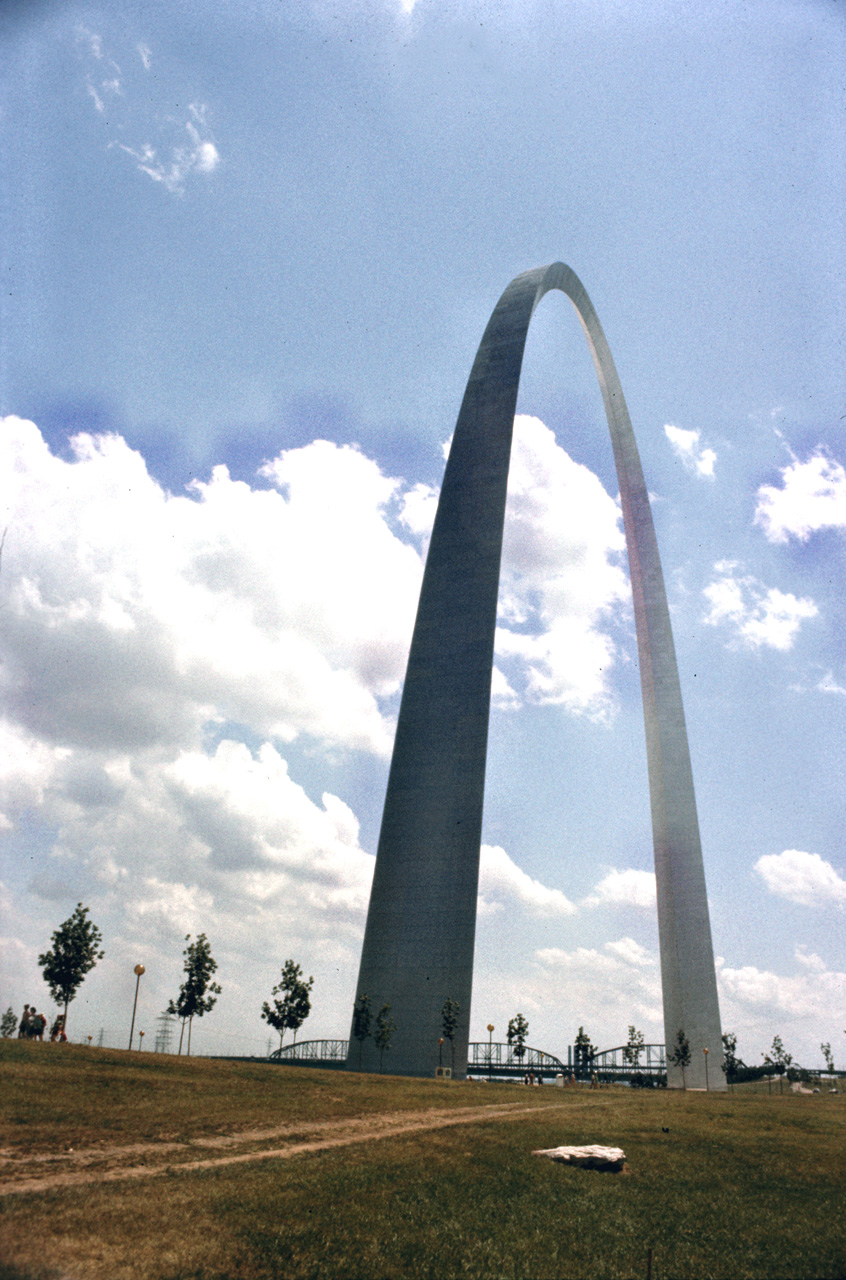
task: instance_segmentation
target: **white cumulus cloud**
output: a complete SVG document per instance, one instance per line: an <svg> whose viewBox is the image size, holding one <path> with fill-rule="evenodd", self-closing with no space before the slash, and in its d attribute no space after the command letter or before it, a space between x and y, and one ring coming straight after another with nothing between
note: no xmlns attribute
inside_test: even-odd
<svg viewBox="0 0 846 1280"><path fill-rule="evenodd" d="M792 849L788 849L779 854L763 855L755 864L754 869L762 879L769 891L792 902L808 906L835 904L846 907L846 881L831 864L815 853Z"/></svg>
<svg viewBox="0 0 846 1280"><path fill-rule="evenodd" d="M641 908L654 909L656 902L656 888L654 872L632 869L620 871L612 869L596 886L592 892L584 901L587 906L633 906Z"/></svg>
<svg viewBox="0 0 846 1280"><path fill-rule="evenodd" d="M660 981L656 957L629 936L605 943L602 948L578 947L571 950L555 947L541 948L534 954L546 973L547 981L566 984L569 1002L573 1008L582 1011L579 1016L587 1025L587 1030L595 1039L596 1033L591 1024L590 1013L606 1029L602 1035L618 1035L629 1023L646 1023L647 1039L660 1041L663 1037L660 1030L663 1020ZM598 1047L613 1047L613 1040Z"/></svg>
<svg viewBox="0 0 846 1280"><path fill-rule="evenodd" d="M501 847L483 845L481 851L479 894L481 912L489 914L503 909L506 902L516 902L541 917L568 916L576 913L576 907L561 890L548 888L522 871Z"/></svg>
<svg viewBox="0 0 846 1280"><path fill-rule="evenodd" d="M284 744L299 740L308 754L331 762L341 752L387 757L422 574L421 550L434 510L433 490L389 476L357 448L320 441L279 453L253 482L235 481L222 466L178 495L165 491L119 435L78 435L61 458L52 452L34 423L12 416L0 420L1 528L8 526L0 579L0 686L5 714L0 729L0 828L13 850L25 839L30 874L8 910L22 947L8 951L25 999L39 980L35 958L51 928L82 898L108 933L109 963L86 984L86 995L109 1004L117 965L144 954L151 997L160 1009L174 993L183 935L207 931L228 975L218 1026L239 1024L241 1004L256 994L238 975L271 970L280 946L310 955L325 992L326 1034L335 1034L364 921L374 858L360 846L357 817L341 794L310 795L289 773ZM577 711L605 705L612 645L604 630L627 597L618 509L593 475L570 460L541 423L518 424L502 632L519 639L498 662L493 691L500 706L543 695ZM499 847L483 852L480 890L483 913L522 912L556 926L577 910L565 893L529 876ZM556 637L571 626L569 653L556 653ZM600 663L572 659L592 648ZM519 652L534 637L545 647Z"/></svg>
<svg viewBox="0 0 846 1280"><path fill-rule="evenodd" d="M713 449L700 446L700 430L682 428L666 423L664 427L665 434L674 452L687 470L703 478L714 479L714 466L718 456Z"/></svg>
<svg viewBox="0 0 846 1280"><path fill-rule="evenodd" d="M725 625L731 628L737 641L752 649L767 647L782 651L792 648L803 620L815 617L819 611L813 600L773 588L767 588L752 576L743 574L738 563L722 561L715 565L716 578L702 591L711 606L704 617L705 624L716 626Z"/></svg>
<svg viewBox="0 0 846 1280"><path fill-rule="evenodd" d="M719 956L716 961L717 973L724 1027L743 1028L744 1038L754 1038L760 1044L769 1045L781 1019L789 1018L793 1024L794 1037L802 1036L801 1044L786 1038L786 1048L804 1065L815 1065L819 1060L818 1037L810 1038L807 1029L829 1026L840 1026L846 995L846 973L830 969L820 957L797 948L795 956L800 968L792 974L780 974L750 965L730 969Z"/></svg>
<svg viewBox="0 0 846 1280"><path fill-rule="evenodd" d="M253 489L217 467L209 481L194 483L191 496L170 496L148 475L142 458L117 437L76 437L71 462L52 456L34 424L13 417L0 422L0 454L7 478L4 523L10 524L4 552L5 660L0 675L7 713L46 742L57 745L103 745L132 751L169 743L192 744L203 724L231 720L286 741L303 733L324 744L388 753L392 734L378 701L396 692L402 677L421 573L419 554L391 533L384 510L397 485L356 450L320 442L281 454L267 469L277 489Z"/></svg>
<svg viewBox="0 0 846 1280"><path fill-rule="evenodd" d="M494 676L494 699L498 707L516 709L524 702L563 704L571 711L603 719L614 709L610 675L617 659L617 648L608 628L630 609L630 590L622 559L625 548L620 509L593 472L573 460L555 440L554 433L534 416L516 415L508 483L496 643L497 665ZM416 484L401 495L400 522L425 545L434 521L439 494L430 485Z"/></svg>
<svg viewBox="0 0 846 1280"><path fill-rule="evenodd" d="M755 522L762 527L768 540L775 543L786 543L792 536L804 542L814 533L824 529L846 529L846 468L819 449L803 463L796 459L781 470L781 486L763 485L758 489Z"/></svg>
<svg viewBox="0 0 846 1280"><path fill-rule="evenodd" d="M576 462L556 443L553 432L537 418L520 414L515 418L512 457L508 486L496 650L507 677L511 678L510 660L517 660L526 672L525 697L532 702L562 704L572 711L602 717L614 706L609 676L616 659L616 647L607 627L629 607L630 592L620 556L625 546L619 507L592 472Z"/></svg>

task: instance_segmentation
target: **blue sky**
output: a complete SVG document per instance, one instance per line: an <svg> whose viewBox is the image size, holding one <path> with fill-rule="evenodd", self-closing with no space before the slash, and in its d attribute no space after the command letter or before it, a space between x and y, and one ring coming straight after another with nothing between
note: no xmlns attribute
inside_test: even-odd
<svg viewBox="0 0 846 1280"><path fill-rule="evenodd" d="M846 513L843 371L844 132L838 97L846 31L841 5L813 0L702 4L427 0L256 0L238 5L7 4L3 83L2 512L2 625L3 1006L46 999L35 957L80 898L103 929L107 953L72 1007L77 1032L122 1039L139 957L147 1032L178 985L183 935L206 931L220 962L221 1001L197 1035L200 1050L265 1046L259 1010L288 955L315 975L314 1012L302 1034L346 1034L396 710L435 495L470 364L495 299L517 272L560 258L580 274L601 318L624 386L650 489L672 611L698 796L724 1024L753 1062L779 1033L799 1061L818 1063L823 1040L844 1060L846 858L843 851L846 666L841 570ZM636 652L611 453L590 359L569 302L552 295L538 308L527 346L509 502L485 823L472 1034L524 1012L533 1044L558 1052L583 1023L601 1048L622 1042L629 1022L662 1040L648 800Z"/></svg>

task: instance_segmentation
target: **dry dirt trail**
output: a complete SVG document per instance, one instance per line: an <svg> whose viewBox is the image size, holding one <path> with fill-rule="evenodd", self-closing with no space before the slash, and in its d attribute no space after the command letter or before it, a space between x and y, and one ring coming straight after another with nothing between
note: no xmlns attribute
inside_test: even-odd
<svg viewBox="0 0 846 1280"><path fill-rule="evenodd" d="M16 1155L7 1150L0 1151L0 1195L7 1196L216 1168L238 1163L293 1157L369 1141L491 1120L517 1119L535 1112L557 1110L555 1105L534 1106L517 1103L425 1111L393 1112L346 1119L298 1124L176 1142L167 1141L109 1147L99 1146L47 1155ZM205 1155L210 1151L220 1151L226 1154Z"/></svg>

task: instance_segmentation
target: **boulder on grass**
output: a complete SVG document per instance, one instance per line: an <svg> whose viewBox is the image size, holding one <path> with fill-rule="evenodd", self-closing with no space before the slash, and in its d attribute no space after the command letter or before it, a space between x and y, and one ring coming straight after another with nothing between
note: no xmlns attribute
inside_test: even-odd
<svg viewBox="0 0 846 1280"><path fill-rule="evenodd" d="M584 1168L612 1172L620 1172L624 1169L626 1156L622 1149L597 1145L587 1146L561 1146L556 1148L536 1150L532 1154L546 1157L554 1161L578 1166Z"/></svg>

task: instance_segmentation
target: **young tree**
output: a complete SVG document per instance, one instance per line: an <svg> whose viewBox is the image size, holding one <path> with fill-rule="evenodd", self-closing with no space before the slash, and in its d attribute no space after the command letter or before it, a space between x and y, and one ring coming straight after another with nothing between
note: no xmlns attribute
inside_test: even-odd
<svg viewBox="0 0 846 1280"><path fill-rule="evenodd" d="M179 1017L182 1022L178 1054L181 1053L186 1020L189 1028L187 1052L190 1056L191 1028L194 1016L201 1017L213 1008L222 989L218 984L211 981L211 977L217 970L217 963L211 955L209 942L203 932L193 944L189 933L185 939L189 945L182 954L185 958L184 971L186 978L180 989L177 999L169 1002L166 1012Z"/></svg>
<svg viewBox="0 0 846 1280"><path fill-rule="evenodd" d="M64 1006L64 1026L67 1027L67 1009L87 974L105 954L99 947L102 941L102 937L97 927L88 919L89 909L79 902L73 913L52 935L53 948L38 957L38 964L42 967L44 979L56 1004Z"/></svg>
<svg viewBox="0 0 846 1280"><path fill-rule="evenodd" d="M529 1025L523 1014L519 1013L509 1021L507 1033L507 1043L514 1046L513 1053L520 1063L525 1053L525 1042L529 1029Z"/></svg>
<svg viewBox="0 0 846 1280"><path fill-rule="evenodd" d="M390 1005L385 1004L380 1010L376 1017L374 1038L376 1046L380 1054L380 1073L382 1072L383 1058L384 1051L390 1049L392 1036L397 1026L390 1017Z"/></svg>
<svg viewBox="0 0 846 1280"><path fill-rule="evenodd" d="M2 1020L0 1020L0 1037L5 1038L14 1037L18 1023L17 1017L11 1005L2 1016Z"/></svg>
<svg viewBox="0 0 846 1280"><path fill-rule="evenodd" d="M828 1073L833 1074L834 1072L834 1061L830 1043L825 1043L820 1046L827 1065Z"/></svg>
<svg viewBox="0 0 846 1280"><path fill-rule="evenodd" d="M448 997L441 1011L443 1037L451 1042L451 1065L453 1073L455 1065L454 1058L454 1036L457 1029L458 1017L460 1010L458 1003Z"/></svg>
<svg viewBox="0 0 846 1280"><path fill-rule="evenodd" d="M372 1014L370 998L367 994L361 994L354 1004L352 1033L354 1038L359 1041L359 1071L361 1071L363 1046L364 1040L371 1036Z"/></svg>
<svg viewBox="0 0 846 1280"><path fill-rule="evenodd" d="M583 1026L580 1026L574 1042L574 1068L577 1079L589 1074L595 1053L595 1049L591 1042L589 1035L585 1032Z"/></svg>
<svg viewBox="0 0 846 1280"><path fill-rule="evenodd" d="M675 1047L666 1054L669 1061L681 1068L683 1077L683 1087L686 1092L686 1068L691 1064L691 1054L689 1042L683 1030L679 1028Z"/></svg>
<svg viewBox="0 0 846 1280"><path fill-rule="evenodd" d="M314 977L304 982L301 967L290 958L283 963L280 983L273 987L271 993L274 998L272 1006L266 1002L262 1006L262 1018L280 1034L280 1051L282 1047L285 1030L289 1029L296 1032L308 1016L311 1008L310 994L314 981Z"/></svg>
<svg viewBox="0 0 846 1280"><path fill-rule="evenodd" d="M788 1054L785 1050L780 1036L776 1035L773 1040L770 1054L765 1054L764 1059L766 1064L774 1066L777 1074L783 1075L792 1062L792 1055Z"/></svg>
<svg viewBox="0 0 846 1280"><path fill-rule="evenodd" d="M633 1025L630 1025L628 1029L628 1041L624 1049L623 1055L624 1061L632 1065L637 1070L640 1055L644 1050L644 1036L641 1031L637 1031Z"/></svg>
<svg viewBox="0 0 846 1280"><path fill-rule="evenodd" d="M736 1056L737 1038L735 1034L730 1032L722 1033L723 1055L721 1066L730 1086L736 1075L741 1062Z"/></svg>

